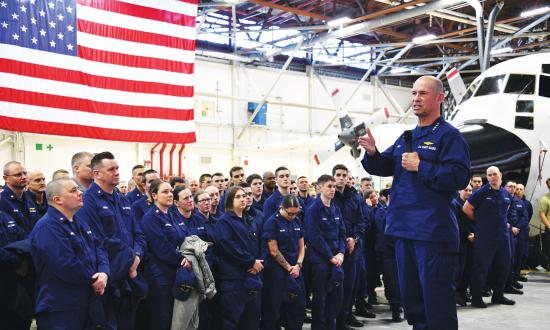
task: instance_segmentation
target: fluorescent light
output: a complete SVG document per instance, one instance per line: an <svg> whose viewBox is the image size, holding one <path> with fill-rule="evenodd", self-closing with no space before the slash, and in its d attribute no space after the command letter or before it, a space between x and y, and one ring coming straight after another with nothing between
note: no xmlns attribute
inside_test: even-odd
<svg viewBox="0 0 550 330"><path fill-rule="evenodd" d="M539 8L525 11L520 14L521 17L529 17L539 15L550 11L550 6L545 6Z"/></svg>
<svg viewBox="0 0 550 330"><path fill-rule="evenodd" d="M490 54L493 55L495 55L505 53L511 52L514 50L510 47L504 47L499 49L491 50Z"/></svg>
<svg viewBox="0 0 550 330"><path fill-rule="evenodd" d="M327 25L330 27L337 27L350 22L352 20L348 17L341 17L327 22Z"/></svg>
<svg viewBox="0 0 550 330"><path fill-rule="evenodd" d="M433 40L437 38L435 35L431 34L427 34L422 36L416 37L412 40L414 43L422 43L428 41Z"/></svg>
<svg viewBox="0 0 550 330"><path fill-rule="evenodd" d="M390 73L393 74L404 73L410 71L410 70L406 68L402 68L399 67L391 69Z"/></svg>

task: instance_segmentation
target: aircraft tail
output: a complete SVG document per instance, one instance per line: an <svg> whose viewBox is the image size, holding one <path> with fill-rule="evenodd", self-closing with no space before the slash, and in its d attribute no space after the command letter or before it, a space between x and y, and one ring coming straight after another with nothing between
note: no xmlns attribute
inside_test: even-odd
<svg viewBox="0 0 550 330"><path fill-rule="evenodd" d="M452 68L451 70L447 72L446 77L447 75L447 79L452 95L456 102L456 104L459 104L466 92L466 88L464 83L459 72L456 68Z"/></svg>

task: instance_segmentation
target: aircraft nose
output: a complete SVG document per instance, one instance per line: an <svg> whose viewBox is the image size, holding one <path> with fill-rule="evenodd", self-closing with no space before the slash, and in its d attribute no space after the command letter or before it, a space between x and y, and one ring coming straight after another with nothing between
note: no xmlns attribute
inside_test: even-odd
<svg viewBox="0 0 550 330"><path fill-rule="evenodd" d="M529 176L531 161L531 150L527 144L519 137L513 133L502 128L483 122L467 122L458 126L470 149L471 167L472 173L483 174L489 166L497 166L503 174L503 183L507 180L514 180L526 183Z"/></svg>

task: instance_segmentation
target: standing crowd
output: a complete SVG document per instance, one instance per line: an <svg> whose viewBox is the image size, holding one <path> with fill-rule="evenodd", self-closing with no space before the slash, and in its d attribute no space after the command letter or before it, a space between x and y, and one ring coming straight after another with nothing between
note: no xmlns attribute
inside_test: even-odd
<svg viewBox="0 0 550 330"><path fill-rule="evenodd" d="M480 175L470 176L468 148L457 130L440 118L437 109L442 100L441 81L423 76L413 86L413 108L420 121L408 139L404 133L387 151L379 152L370 131L358 141L366 151L362 164L370 174L393 177L393 184L377 192L370 177L362 178L358 188L348 168L340 164L311 184L306 176L293 176L287 167L246 176L243 167L231 167L227 180L221 172L201 175L199 179L173 177L166 181L154 170L137 165L132 169L132 179L121 184L117 160L110 152L74 154L71 162L72 176L60 170L48 185L41 171L27 172L23 164L12 160L3 166L4 185L0 198L0 320L7 329L28 329L34 317L39 329L279 329L301 329L305 322L311 322L312 329L347 329L365 325L355 317L376 318L373 306L378 304L376 288L383 284L394 322L402 322L402 312L413 329L457 329L456 304L486 307L482 297L491 294L491 303L514 305L503 293L521 294L521 268L527 252L528 227L533 212L522 185L511 181L501 187L502 175L497 167L487 168L485 186ZM311 309L311 319L306 317L306 307ZM550 201L540 212L548 212Z"/></svg>

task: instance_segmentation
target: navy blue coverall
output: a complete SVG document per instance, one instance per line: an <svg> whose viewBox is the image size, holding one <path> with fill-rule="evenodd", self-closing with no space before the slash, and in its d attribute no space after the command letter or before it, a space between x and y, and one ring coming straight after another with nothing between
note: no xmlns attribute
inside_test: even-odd
<svg viewBox="0 0 550 330"><path fill-rule="evenodd" d="M455 285L458 260L459 235L457 222L450 205L457 191L464 188L468 184L470 175L470 158L467 144L459 131L440 117L429 126L415 127L412 133L412 151L418 153L420 160L418 172L406 171L401 164L406 145L402 134L395 143L382 153L376 152L372 157L366 153L362 163L368 173L381 176L394 176L387 218L386 234L394 236L402 300L406 319L416 329L458 329L455 300Z"/></svg>
<svg viewBox="0 0 550 330"><path fill-rule="evenodd" d="M473 271L470 282L472 299L481 299L482 290L486 288L486 283L489 273L492 275L490 281L493 291L493 297L497 297L502 296L504 290L511 266L511 252L509 242L510 231L508 227L508 218L509 210L512 200L510 195L504 188L494 189L488 184L486 184L469 196L468 202L474 207L476 240L474 246L474 256Z"/></svg>
<svg viewBox="0 0 550 330"><path fill-rule="evenodd" d="M131 191L126 194L125 198L128 199L128 200L131 206L135 201L136 201L144 196L146 196L146 194L141 193L137 187Z"/></svg>
<svg viewBox="0 0 550 330"><path fill-rule="evenodd" d="M37 223L30 236L31 240L31 251L37 275L36 290L36 314L38 327L45 329L77 329L94 328L95 324L91 324L88 318L89 305L95 294L92 285L92 277L95 273L102 272L110 275L110 270L107 254L88 225L76 216L71 221L55 208L50 207L44 217Z"/></svg>
<svg viewBox="0 0 550 330"><path fill-rule="evenodd" d="M131 206L133 214L135 220L139 222L143 217L149 210L152 206L154 204L150 202L147 196L145 195L140 198L131 204Z"/></svg>
<svg viewBox="0 0 550 330"><path fill-rule="evenodd" d="M27 234L31 232L36 222L40 219L40 215L32 199L24 193L22 194L21 199L17 197L10 188L6 184L0 194L0 209L12 217L17 222L20 227L24 229Z"/></svg>
<svg viewBox="0 0 550 330"><path fill-rule="evenodd" d="M528 243L529 235L529 211L526 205L525 201L517 197L514 197L513 202L515 205L517 220L516 227L520 229L520 231L516 238L517 241L516 246L514 258L513 273L514 277L513 280L517 280L517 278L521 275L520 273L525 252L525 247Z"/></svg>
<svg viewBox="0 0 550 330"><path fill-rule="evenodd" d="M475 233L475 223L466 216L463 211L464 202L459 196L452 200L452 207L458 222L460 238L459 255L459 269L457 275L457 293L463 298L465 298L470 281L470 277L472 272L473 262L473 253L474 243L470 242L467 238L471 233Z"/></svg>
<svg viewBox="0 0 550 330"><path fill-rule="evenodd" d="M259 258L258 232L253 231L254 227L246 225L244 218L237 216L233 211L226 211L218 220L215 225L216 251L219 255L217 270L217 278L221 296L223 330L239 329L244 330L257 330L260 324L261 304L261 286L253 290L246 287L247 277L254 276L261 284L261 275L251 275L247 271L254 266L255 260Z"/></svg>
<svg viewBox="0 0 550 330"><path fill-rule="evenodd" d="M86 222L98 239L104 242L108 240L112 247L111 251L123 251L139 257L142 261L145 255L146 247L146 241L139 225L134 218L129 202L116 188L111 195L104 191L94 182L83 195L83 206L77 213L78 218ZM130 279L126 272L119 278L111 277L105 293L102 298L107 315L110 329L134 329L135 313L137 309L138 302L132 294L132 288L129 283ZM116 259L116 255L108 251L110 261ZM110 265L112 273L114 265Z"/></svg>
<svg viewBox="0 0 550 330"><path fill-rule="evenodd" d="M144 275L148 282L150 287L149 294L144 304L147 315L147 329L170 329L172 320L172 315L174 298L171 291L175 280L176 273L184 257L177 251L185 239L189 234L188 230L182 218L176 216L170 212L165 213L156 206L154 204L143 217L140 224L147 241L148 250L148 261L146 265Z"/></svg>
<svg viewBox="0 0 550 330"><path fill-rule="evenodd" d="M343 296L343 286L333 287L329 284L332 271L334 265L330 263L330 260L339 253L345 254L346 248L346 230L344 221L340 210L332 200L329 208L325 206L321 198L317 198L306 211L305 222L306 243L308 248L306 251L311 268L312 279L311 283L311 287L313 295L312 306L312 329L317 330L332 329L336 329L336 318L341 308Z"/></svg>

